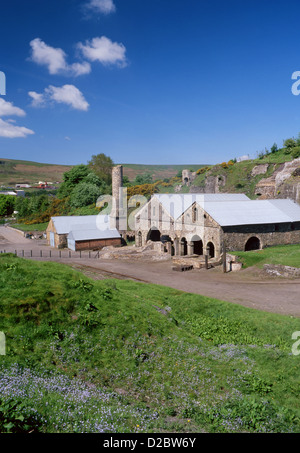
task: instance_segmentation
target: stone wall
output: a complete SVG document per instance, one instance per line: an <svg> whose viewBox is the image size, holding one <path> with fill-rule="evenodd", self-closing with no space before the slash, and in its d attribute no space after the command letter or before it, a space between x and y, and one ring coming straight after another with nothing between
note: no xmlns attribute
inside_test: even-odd
<svg viewBox="0 0 300 453"><path fill-rule="evenodd" d="M269 246L295 244L300 242L300 222L295 224L295 230L291 230L291 224L278 224L278 230L273 224L267 225L252 225L229 227L223 227L223 232L221 240L225 240L227 251L241 251L245 250L245 243L252 237L256 237L260 240L261 248Z"/></svg>

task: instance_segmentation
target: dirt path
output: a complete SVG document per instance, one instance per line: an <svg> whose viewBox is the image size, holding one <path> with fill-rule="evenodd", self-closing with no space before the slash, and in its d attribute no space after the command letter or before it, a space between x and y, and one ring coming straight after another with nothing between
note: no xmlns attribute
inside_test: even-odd
<svg viewBox="0 0 300 453"><path fill-rule="evenodd" d="M43 260L59 261L81 270L92 278L97 279L111 278L128 279L161 285L226 301L261 310L300 317L300 279L289 279L278 277L268 277L256 269L247 269L239 272L223 274L221 267L208 270L203 269L184 272L173 272L172 267L172 261L157 262L147 261L89 259L76 257L59 259L54 257L42 258L38 257L41 250L49 255L50 250L57 256L57 250L51 249L42 241L37 241L26 239L17 232L0 226L0 250L12 251L19 248L26 251L33 250L36 254L35 260Z"/></svg>

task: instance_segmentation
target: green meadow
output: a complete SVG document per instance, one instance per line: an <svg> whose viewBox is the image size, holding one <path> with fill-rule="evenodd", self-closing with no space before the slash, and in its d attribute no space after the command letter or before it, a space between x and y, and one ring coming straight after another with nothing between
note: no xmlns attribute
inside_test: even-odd
<svg viewBox="0 0 300 453"><path fill-rule="evenodd" d="M300 357L292 333L300 330L300 319L258 311L221 301L160 286L121 280L94 281L62 264L30 261L3 253L0 257L0 329L5 335L5 355L0 355L0 432L36 432L51 433L76 432L135 433L250 432L300 432Z"/></svg>

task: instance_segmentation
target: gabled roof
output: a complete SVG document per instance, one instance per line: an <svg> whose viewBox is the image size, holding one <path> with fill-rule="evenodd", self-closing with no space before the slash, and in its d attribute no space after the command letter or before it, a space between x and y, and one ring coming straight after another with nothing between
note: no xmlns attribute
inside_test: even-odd
<svg viewBox="0 0 300 453"><path fill-rule="evenodd" d="M223 193L211 194L195 193L193 194L154 194L151 199L157 199L161 204L167 213L175 220L179 218L191 205L196 202L200 205L203 203L212 202L222 202L222 203L230 201L242 201L246 202L251 200L244 194L235 194Z"/></svg>
<svg viewBox="0 0 300 453"><path fill-rule="evenodd" d="M109 230L110 226L109 215L91 215L89 216L59 216L51 218L54 224L55 229L58 234L67 234L71 231L78 230L93 230L97 229L102 230Z"/></svg>

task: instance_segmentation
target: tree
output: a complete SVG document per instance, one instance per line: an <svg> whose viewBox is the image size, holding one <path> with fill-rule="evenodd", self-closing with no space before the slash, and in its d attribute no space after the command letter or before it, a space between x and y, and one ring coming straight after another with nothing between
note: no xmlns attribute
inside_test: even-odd
<svg viewBox="0 0 300 453"><path fill-rule="evenodd" d="M142 175L138 175L136 176L134 181L134 185L139 185L152 184L153 182L152 175L148 172L147 172Z"/></svg>
<svg viewBox="0 0 300 453"><path fill-rule="evenodd" d="M15 196L7 195L0 195L0 216L5 216L10 215L14 212L15 202Z"/></svg>
<svg viewBox="0 0 300 453"><path fill-rule="evenodd" d="M271 153L273 153L273 154L277 152L278 151L278 147L276 143L274 143L271 148Z"/></svg>
<svg viewBox="0 0 300 453"><path fill-rule="evenodd" d="M102 180L107 184L110 185L112 180L112 179L111 175L114 164L111 158L103 153L96 155L92 155L91 159L88 163L89 168L92 169L95 174Z"/></svg>
<svg viewBox="0 0 300 453"><path fill-rule="evenodd" d="M286 139L283 144L289 154L291 152L292 148L296 147L297 143L295 139L293 138L288 138L290 139Z"/></svg>
<svg viewBox="0 0 300 453"><path fill-rule="evenodd" d="M98 197L103 193L97 185L85 182L82 182L76 186L73 190L70 197L70 203L72 207L77 208L87 206L92 204L96 202Z"/></svg>
<svg viewBox="0 0 300 453"><path fill-rule="evenodd" d="M61 199L70 196L72 191L76 186L78 184L86 178L91 171L89 167L87 165L81 164L76 166L75 166L70 170L69 171L64 173L63 178L63 182L59 188L58 191L57 196Z"/></svg>

